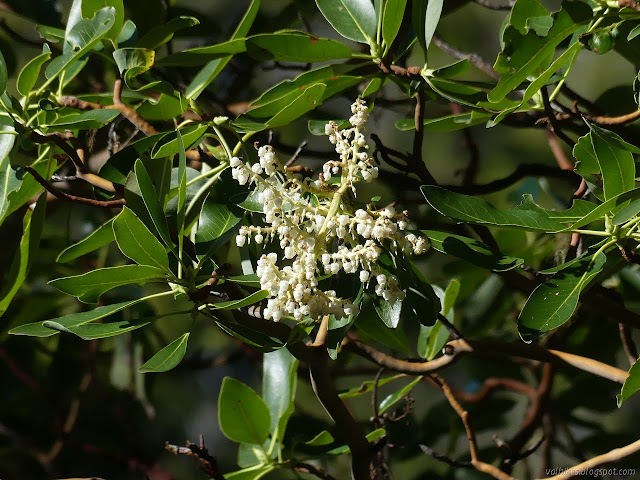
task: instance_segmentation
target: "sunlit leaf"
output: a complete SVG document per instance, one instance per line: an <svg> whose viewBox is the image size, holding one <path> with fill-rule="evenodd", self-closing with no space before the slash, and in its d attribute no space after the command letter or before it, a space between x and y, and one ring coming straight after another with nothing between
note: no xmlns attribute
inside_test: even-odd
<svg viewBox="0 0 640 480"><path fill-rule="evenodd" d="M187 345L190 333L187 332L156 353L153 357L143 364L139 369L140 373L161 372L166 372L176 367L181 361L186 353Z"/></svg>
<svg viewBox="0 0 640 480"><path fill-rule="evenodd" d="M262 399L249 387L243 383L230 377L224 377L218 400L218 416L220 428L224 435L231 440L240 443L256 444L261 445L267 440L270 430L271 421L268 407Z"/></svg>

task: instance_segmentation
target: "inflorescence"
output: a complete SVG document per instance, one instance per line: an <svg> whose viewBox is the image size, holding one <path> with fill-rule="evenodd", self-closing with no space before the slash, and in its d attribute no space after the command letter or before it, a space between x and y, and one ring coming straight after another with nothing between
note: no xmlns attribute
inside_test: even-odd
<svg viewBox="0 0 640 480"><path fill-rule="evenodd" d="M367 285L375 280L375 293L391 303L402 300L405 295L395 275L386 275L377 265L384 244L393 249L401 248L415 254L423 253L428 247L427 238L404 231L410 227L406 212L398 212L391 206L375 211L369 205L364 209L354 210L348 198L348 192L356 193L354 184L361 181L369 183L378 176L378 170L367 153L368 146L362 131L368 119L368 110L364 101L359 99L351 107L350 128L340 130L335 122L329 122L324 129L341 160L326 162L318 179L304 178L287 170L279 161L271 145L261 146L258 150L259 161L250 166L237 157L231 158L232 176L241 184L253 185L263 209L266 226L242 226L236 238L237 245L242 247L253 239L258 245L278 239L282 253L266 253L258 260L257 273L262 289L269 291L271 296L263 312L264 318L278 321L284 316L291 316L298 320L308 316L317 320L328 314L344 317L357 314L360 308L349 299L339 298L334 290L323 290L318 287L319 277L343 271L348 274L357 274L360 281ZM280 268L279 263L287 264Z"/></svg>

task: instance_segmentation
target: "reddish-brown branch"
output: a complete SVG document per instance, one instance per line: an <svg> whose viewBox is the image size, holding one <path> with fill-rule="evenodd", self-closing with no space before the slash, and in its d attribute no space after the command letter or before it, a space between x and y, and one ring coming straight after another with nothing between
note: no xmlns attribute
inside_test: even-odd
<svg viewBox="0 0 640 480"><path fill-rule="evenodd" d="M102 201L84 197L69 194L58 189L42 177L36 170L29 166L25 166L24 169L33 176L34 179L50 193L59 199L105 208L110 208L125 205L125 199L121 199Z"/></svg>
<svg viewBox="0 0 640 480"><path fill-rule="evenodd" d="M114 85L113 99L114 107L118 109L125 118L146 135L149 136L157 134L158 132L155 128L140 116L134 109L123 103L121 99L122 87L122 79L117 79Z"/></svg>
<svg viewBox="0 0 640 480"><path fill-rule="evenodd" d="M617 5L621 8L627 7L636 11L640 11L640 4L639 4L634 0L619 0Z"/></svg>
<svg viewBox="0 0 640 480"><path fill-rule="evenodd" d="M484 462L479 459L477 443L475 433L473 429L469 412L464 409L456 399L449 385L445 382L443 378L436 374L431 375L440 385L444 394L452 408L454 409L462 421L466 432L470 450L471 458L471 463L474 468L479 471L490 475L498 480L517 480L490 464Z"/></svg>
<svg viewBox="0 0 640 480"><path fill-rule="evenodd" d="M185 447L181 447L165 442L165 450L166 450L177 455L184 455L191 456L197 459L200 463L204 472L209 476L211 480L224 480L224 476L219 471L216 458L210 454L204 444L203 438L201 437L199 446L188 441L187 442Z"/></svg>
<svg viewBox="0 0 640 480"><path fill-rule="evenodd" d="M582 370L618 383L623 383L628 376L627 372L595 360L589 358L554 350L549 350L539 346L490 340L453 340L445 346L445 355L429 362L414 362L397 359L385 354L366 344L354 338L350 337L344 348L371 360L381 366L398 372L418 375L435 372L444 368L458 360L461 356L470 354L477 355L493 355L524 358L544 362L549 362L559 366L569 365Z"/></svg>

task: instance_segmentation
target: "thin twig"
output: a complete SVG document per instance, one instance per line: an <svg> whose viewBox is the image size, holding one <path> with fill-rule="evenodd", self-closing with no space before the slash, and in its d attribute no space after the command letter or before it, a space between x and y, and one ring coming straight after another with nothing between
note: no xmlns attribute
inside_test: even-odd
<svg viewBox="0 0 640 480"><path fill-rule="evenodd" d="M420 179L424 184L435 185L436 181L427 168L423 159L422 151L424 136L424 129L423 125L424 119L424 97L422 93L422 87L419 87L416 96L416 103L414 117L415 127L415 131L413 143L413 153L409 160L407 165Z"/></svg>
<svg viewBox="0 0 640 480"><path fill-rule="evenodd" d="M552 132L559 138L567 144L572 150L576 143L566 135L560 128L557 120L556 115L551 106L549 97L546 85L540 89L546 114L548 119L548 129Z"/></svg>
<svg viewBox="0 0 640 480"><path fill-rule="evenodd" d="M619 323L619 331L622 344L628 359L630 365L634 365L638 359L638 351L635 343L633 339L631 330L629 326L623 323Z"/></svg>
<svg viewBox="0 0 640 480"><path fill-rule="evenodd" d="M466 432L470 450L472 466L477 470L492 476L498 480L515 480L514 478L498 469L497 467L479 460L477 441L471 422L471 417L468 411L465 410L456 399L452 391L443 378L436 374L431 375L440 385L444 394L452 408L456 411L463 423Z"/></svg>
<svg viewBox="0 0 640 480"><path fill-rule="evenodd" d="M294 164L296 160L297 161L299 155L307 144L307 140L304 140L298 147L292 156L287 162L285 165L285 168L289 167Z"/></svg>
<svg viewBox="0 0 640 480"><path fill-rule="evenodd" d="M157 134L158 132L154 127L145 120L132 108L123 103L121 99L122 85L122 79L117 79L114 84L113 99L114 107L120 110L121 114L126 118L136 127L146 135L149 136Z"/></svg>
<svg viewBox="0 0 640 480"><path fill-rule="evenodd" d="M191 456L199 460L202 466L203 471L213 480L224 480L224 476L220 473L216 458L210 454L204 444L203 438L201 435L199 446L188 441L187 440L186 447L181 447L165 442L165 450L166 450L177 455L184 455Z"/></svg>
<svg viewBox="0 0 640 480"><path fill-rule="evenodd" d="M61 200L66 200L104 208L109 208L121 206L127 204L124 198L114 200L102 201L84 197L81 197L69 194L58 189L46 180L34 169L30 166L25 166L24 169L33 176L34 179L50 193Z"/></svg>
<svg viewBox="0 0 640 480"><path fill-rule="evenodd" d="M306 473L313 475L322 480L337 480L337 479L321 468L306 462L296 462L293 467L295 471L299 472Z"/></svg>
<svg viewBox="0 0 640 480"><path fill-rule="evenodd" d="M493 354L501 356L526 358L532 360L552 363L559 366L568 365L621 384L625 381L629 373L593 359L555 350L549 350L537 345L507 342L492 340L454 340L447 343L443 350L445 354L437 359L426 362L413 362L394 358L377 350L373 347L354 338L350 337L344 348L371 360L381 366L401 373L414 374L424 374L438 371L457 361L461 357L469 354L478 355Z"/></svg>
<svg viewBox="0 0 640 480"><path fill-rule="evenodd" d="M426 454L432 457L437 460L452 466L462 468L474 468L471 462L465 462L459 461L445 455L437 453L429 447L425 445L420 444L419 446L422 451Z"/></svg>

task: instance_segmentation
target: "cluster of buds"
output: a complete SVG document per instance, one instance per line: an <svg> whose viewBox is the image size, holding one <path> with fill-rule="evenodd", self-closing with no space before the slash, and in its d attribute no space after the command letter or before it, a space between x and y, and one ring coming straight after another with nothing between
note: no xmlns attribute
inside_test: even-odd
<svg viewBox="0 0 640 480"><path fill-rule="evenodd" d="M317 180L302 177L287 170L279 161L271 145L258 148L259 161L250 166L235 156L231 159L232 175L239 183L252 185L263 208L265 226L242 226L236 238L237 246L243 246L252 241L258 244L278 242L282 254L270 253L259 258L256 272L260 280L261 288L270 292L267 308L263 312L265 318L277 321L284 316L291 316L298 320L308 316L317 320L330 313L342 318L357 314L360 308L349 299L339 298L334 290L321 290L317 284L320 276L342 272L357 275L360 281L367 285L375 280L375 293L391 303L404 299L404 294L395 275L385 274L377 264L383 245L394 250L400 249L416 254L423 253L429 247L426 238L407 231L409 224L406 212L397 212L390 206L377 211L369 205L364 209L353 210L347 195L356 193L354 184L360 181L370 182L379 174L367 152L368 147L362 130L368 118L366 103L359 98L352 106L351 128L340 130L335 122L328 122L325 131L341 160L327 162ZM281 268L278 262L287 264Z"/></svg>

